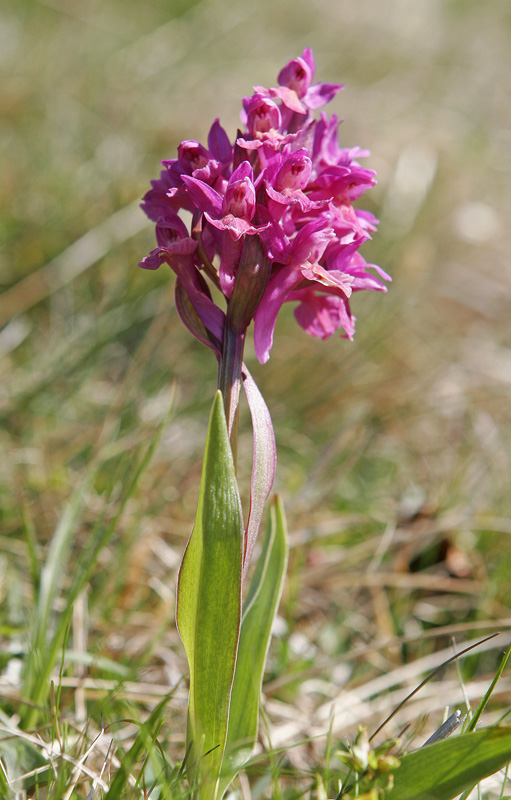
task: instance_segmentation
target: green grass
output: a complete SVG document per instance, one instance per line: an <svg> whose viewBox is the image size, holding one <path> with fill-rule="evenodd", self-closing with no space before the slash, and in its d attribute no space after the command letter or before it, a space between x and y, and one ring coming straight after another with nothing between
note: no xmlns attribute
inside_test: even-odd
<svg viewBox="0 0 511 800"><path fill-rule="evenodd" d="M315 51L319 79L346 83L334 110L347 119L340 130L344 143L369 147L381 182L366 202L382 220L380 232L364 253L395 277L387 296L355 297L356 342L311 340L295 325L290 308L281 316L270 363L259 368L248 345L248 364L272 412L278 447L277 489L284 496L291 540L289 571L267 669L260 751L235 789L238 797L332 797L343 767L333 754L361 722L372 731L425 675L464 644L500 629L501 637L445 671L410 701L387 727L389 738L411 723L404 742L415 748L441 723L445 706L464 708L464 691L475 710L499 666L511 630L510 371L509 105L505 92L511 25L507 3L422 2L405 12L398 0L357 4L184 2L36 2L8 0L0 13L0 455L0 796L10 798L144 798L188 796L183 770L186 694L184 653L174 626L176 572L195 514L208 412L216 384L215 360L184 331L173 308L171 272L146 273L135 266L153 245L153 232L133 206L183 137L204 140L215 115L233 133L242 98L255 82L271 86L279 67L309 44ZM511 683L505 670L480 720L491 725L509 708ZM248 410L242 410L239 448L242 488L248 488L251 453ZM502 776L480 792L494 798L511 794Z"/></svg>

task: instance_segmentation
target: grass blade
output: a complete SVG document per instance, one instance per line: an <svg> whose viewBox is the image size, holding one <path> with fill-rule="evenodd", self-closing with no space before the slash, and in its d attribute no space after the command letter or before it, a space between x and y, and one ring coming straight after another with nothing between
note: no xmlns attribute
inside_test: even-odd
<svg viewBox="0 0 511 800"><path fill-rule="evenodd" d="M50 656L48 649L49 632L51 615L55 599L60 589L77 523L85 495L92 479L89 472L73 494L62 515L52 540L46 561L41 571L39 589L35 611L32 619L28 653L29 657L27 663L24 681L23 696L39 705L49 690L48 677L55 662ZM22 726L31 727L37 718L38 708L29 706L22 720ZM62 632L67 628L67 618Z"/></svg>
<svg viewBox="0 0 511 800"><path fill-rule="evenodd" d="M125 795L124 793L133 775L133 769L141 754L144 749L150 752L154 746L159 731L163 722L164 709L169 700L170 695L161 700L155 708L147 720L140 727L134 742L129 751L124 754L119 768L103 800L118 800Z"/></svg>
<svg viewBox="0 0 511 800"><path fill-rule="evenodd" d="M36 724L40 711L40 707L48 696L50 675L55 665L70 622L74 602L90 578L101 552L107 545L115 531L128 502L135 492L141 477L151 460L160 439L163 429L174 406L175 392L173 392L169 409L155 433L139 463L135 468L115 515L107 525L101 520L95 525L81 556L65 598L65 608L54 624L52 635L48 635L54 602L60 589L61 577L66 574L66 567L85 493L93 482L96 466L91 468L73 495L65 510L52 541L46 562L41 572L37 610L33 619L23 693L24 697L33 703L25 709L20 725L24 728L31 728Z"/></svg>
<svg viewBox="0 0 511 800"><path fill-rule="evenodd" d="M481 715L488 702L495 687L505 667L511 653L511 644L510 644L492 681L489 687L477 708L472 718L466 728L466 732L470 732L474 730Z"/></svg>

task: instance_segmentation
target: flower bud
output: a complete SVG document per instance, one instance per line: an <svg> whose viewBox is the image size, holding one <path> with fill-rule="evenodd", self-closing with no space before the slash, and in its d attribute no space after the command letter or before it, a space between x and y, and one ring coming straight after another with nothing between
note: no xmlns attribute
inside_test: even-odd
<svg viewBox="0 0 511 800"><path fill-rule="evenodd" d="M269 279L272 263L265 254L259 236L246 236L240 262L237 268L232 294L229 303L227 315L227 325L233 330L240 334L245 333L263 296Z"/></svg>

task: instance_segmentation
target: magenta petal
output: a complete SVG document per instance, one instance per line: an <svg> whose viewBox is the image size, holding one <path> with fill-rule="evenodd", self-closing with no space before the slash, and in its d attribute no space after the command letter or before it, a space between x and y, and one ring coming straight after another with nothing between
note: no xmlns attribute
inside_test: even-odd
<svg viewBox="0 0 511 800"><path fill-rule="evenodd" d="M328 338L342 326L348 338L353 339L354 329L354 319L351 314L348 301L345 297L339 296L316 294L312 288L294 291L288 297L288 301L299 301L300 305L294 311L295 318L303 329L310 335L323 339Z"/></svg>
<svg viewBox="0 0 511 800"><path fill-rule="evenodd" d="M340 307L341 323L346 333L347 338L353 341L355 330L355 317L352 315L348 300L344 300L343 298L339 298L341 301Z"/></svg>
<svg viewBox="0 0 511 800"><path fill-rule="evenodd" d="M207 184L190 176L183 175L182 179L194 201L198 209L204 212L206 211L217 215L221 213L222 205L222 196Z"/></svg>
<svg viewBox="0 0 511 800"><path fill-rule="evenodd" d="M182 220L175 214L172 218L166 217L159 220L156 225L156 237L158 246L163 247L167 247L174 246L178 240L185 241L190 240L187 246L190 248L187 252L194 252L196 245L191 246L190 242L193 242L188 235L188 231Z"/></svg>
<svg viewBox="0 0 511 800"><path fill-rule="evenodd" d="M360 223L362 228L369 233L376 232L379 221L371 212L364 210L360 209L356 209L356 216Z"/></svg>
<svg viewBox="0 0 511 800"><path fill-rule="evenodd" d="M270 414L265 402L256 384L243 363L242 373L243 383L252 418L253 434L253 462L251 480L250 506L245 537L245 549L243 565L243 572L245 577L253 552L264 508L264 504L271 490L274 481L276 466L276 447L274 433Z"/></svg>
<svg viewBox="0 0 511 800"><path fill-rule="evenodd" d="M314 76L315 70L315 62L312 49L308 47L306 47L303 52L301 57L309 67L311 75Z"/></svg>
<svg viewBox="0 0 511 800"><path fill-rule="evenodd" d="M280 72L277 79L279 86L288 87L296 92L299 97L304 97L307 93L313 77L313 73L306 61L301 58L297 58L289 62Z"/></svg>
<svg viewBox="0 0 511 800"><path fill-rule="evenodd" d="M329 103L336 95L340 91L344 88L342 84L323 84L319 83L310 87L304 100L304 102L310 110L315 110Z"/></svg>
<svg viewBox="0 0 511 800"><path fill-rule="evenodd" d="M233 173L226 187L222 207L222 215L232 214L249 221L253 218L255 210L256 200L256 191L252 180L253 176L252 168L248 161L243 161L240 165Z"/></svg>
<svg viewBox="0 0 511 800"><path fill-rule="evenodd" d="M280 158L280 167L275 179L274 184L277 189L282 191L283 189L302 190L306 187L310 177L312 169L312 162L308 155L308 150L301 148L289 154L284 158Z"/></svg>
<svg viewBox="0 0 511 800"><path fill-rule="evenodd" d="M281 119L281 114L277 104L261 94L256 89L261 87L255 87L256 93L251 97L244 98L243 103L246 116L249 133L253 135L267 133L272 130L280 129Z"/></svg>
<svg viewBox="0 0 511 800"><path fill-rule="evenodd" d="M180 280L189 298L191 304L206 329L210 331L218 342L222 342L225 318L225 314L215 305L211 299L205 292L200 283L198 275L196 270L190 262L178 264L169 264L173 269Z"/></svg>
<svg viewBox="0 0 511 800"><path fill-rule="evenodd" d="M367 267L369 267L375 270L383 279L387 281L392 282L392 278L387 272L377 265L375 264L367 264Z"/></svg>
<svg viewBox="0 0 511 800"><path fill-rule="evenodd" d="M324 204L327 201L320 201L316 203L310 200L300 189L294 190L284 189L283 192L276 191L274 188L267 184L266 187L266 192L269 198L281 206L285 207L294 204L298 204L303 212L309 211L313 208L317 208ZM284 209L281 209L280 214L282 214Z"/></svg>
<svg viewBox="0 0 511 800"><path fill-rule="evenodd" d="M273 342L274 330L278 313L288 294L302 279L301 272L291 265L284 268L271 280L266 290L254 316L254 345L257 358L261 364L267 363Z"/></svg>
<svg viewBox="0 0 511 800"><path fill-rule="evenodd" d="M159 247L154 250L144 259L140 262L140 266L147 269L156 269L164 263L168 264L180 280L184 289L195 312L206 329L210 331L218 342L222 342L225 314L213 302L205 283L197 271L193 263L192 254L197 247L197 242L188 237L174 242L167 248Z"/></svg>
<svg viewBox="0 0 511 800"><path fill-rule="evenodd" d="M176 265L180 265L183 263L192 263L190 257L197 247L197 242L188 237L171 241L165 246L159 246L151 251L149 255L142 260L139 264L142 268L153 270L157 269L164 263L169 264L176 272Z"/></svg>
<svg viewBox="0 0 511 800"><path fill-rule="evenodd" d="M284 105L292 111L299 114L305 114L307 109L300 99L298 95L294 89L291 89L286 86L281 86L277 88L273 88L269 90L271 96L281 99Z"/></svg>
<svg viewBox="0 0 511 800"><path fill-rule="evenodd" d="M301 269L303 277L318 284L320 288L323 286L328 290L332 290L337 294L341 294L348 298L352 295L354 280L352 276L342 271L326 270L320 264L315 264L310 266L306 266Z"/></svg>
<svg viewBox="0 0 511 800"><path fill-rule="evenodd" d="M258 150L264 147L265 142L260 139L245 139L241 137L236 140L236 145L245 150L251 151Z"/></svg>
<svg viewBox="0 0 511 800"><path fill-rule="evenodd" d="M172 200L169 196L169 191L176 189L174 178L167 170L163 170L160 175L160 179L151 181L152 188L144 195L141 205L142 209L150 219L156 222L162 219L170 221L176 217L176 211L173 207Z"/></svg>
<svg viewBox="0 0 511 800"><path fill-rule="evenodd" d="M296 292L288 299L295 300L301 295L302 301L294 311L295 318L300 325L308 334L321 339L329 338L342 325L341 312L341 307L342 302L339 297L328 295L317 295L311 290L305 290L301 292Z"/></svg>
<svg viewBox="0 0 511 800"><path fill-rule="evenodd" d="M232 239L236 241L240 239L245 234L255 235L260 232L261 228L255 227L245 220L229 213L220 219L215 219L206 212L205 216L209 223L214 227L219 230L228 232Z"/></svg>
<svg viewBox="0 0 511 800"><path fill-rule="evenodd" d="M355 291L366 289L386 292L387 288L379 280L366 270L370 268L374 269L384 280L392 281L391 277L383 270L376 265L367 263L359 253L355 252L348 265L344 267L344 271L353 278L353 288Z"/></svg>
<svg viewBox="0 0 511 800"><path fill-rule="evenodd" d="M185 173L190 174L195 170L203 167L209 162L209 152L197 140L183 140L178 147L178 163L180 167Z"/></svg>
<svg viewBox="0 0 511 800"><path fill-rule="evenodd" d="M219 122L219 118L216 118L208 134L208 146L209 150L215 159L222 163L229 163L232 158L232 153L233 149L226 132L220 124Z"/></svg>
<svg viewBox="0 0 511 800"><path fill-rule="evenodd" d="M299 231L293 241L292 262L298 266L304 265L308 262L319 261L321 258L327 246L335 237L335 233L331 228L327 219L321 216L317 219L304 225Z"/></svg>
<svg viewBox="0 0 511 800"><path fill-rule="evenodd" d="M141 262L138 262L138 266L150 270L155 270L159 268L163 263L167 263L167 259L163 256L162 249L158 247L151 251L149 255L143 258Z"/></svg>
<svg viewBox="0 0 511 800"><path fill-rule="evenodd" d="M183 323L197 340L208 347L213 350L218 359L221 357L222 345L222 340L217 338L211 331L219 328L218 322L223 331L223 326L224 320L220 318L206 328L205 324L197 312L195 306L178 276L175 285L175 301L178 314ZM215 307L216 311L211 313L211 317L219 310L221 315L224 313ZM206 319L208 315L203 315Z"/></svg>
<svg viewBox="0 0 511 800"><path fill-rule="evenodd" d="M229 180L229 185L237 181L240 181L247 178L253 183L253 170L252 166L248 160L243 160L239 165L233 172Z"/></svg>

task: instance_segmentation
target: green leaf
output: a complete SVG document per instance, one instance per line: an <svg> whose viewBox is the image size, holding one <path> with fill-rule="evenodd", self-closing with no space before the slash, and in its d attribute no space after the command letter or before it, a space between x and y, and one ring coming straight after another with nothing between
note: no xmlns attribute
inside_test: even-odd
<svg viewBox="0 0 511 800"><path fill-rule="evenodd" d="M178 581L177 624L186 652L190 673L190 686L187 740L192 743L191 766L195 768L195 779L200 781L200 799L214 798L226 741L231 691L235 667L241 617L241 592L243 520L232 455L227 430L221 392L217 392L212 409L205 452L196 521L183 558Z"/></svg>
<svg viewBox="0 0 511 800"><path fill-rule="evenodd" d="M402 757L400 766L394 774L394 787L385 793L385 800L453 800L469 786L473 786L483 779L503 768L511 759L511 727L481 729L476 732L437 742L419 749Z"/></svg>
<svg viewBox="0 0 511 800"><path fill-rule="evenodd" d="M271 636L272 625L279 605L287 565L288 551L287 530L283 506L280 498L275 498L272 504L258 562L251 582L244 609L232 696L225 762L219 789L220 798L233 777L249 758L256 740L258 731L259 706L264 669Z"/></svg>

